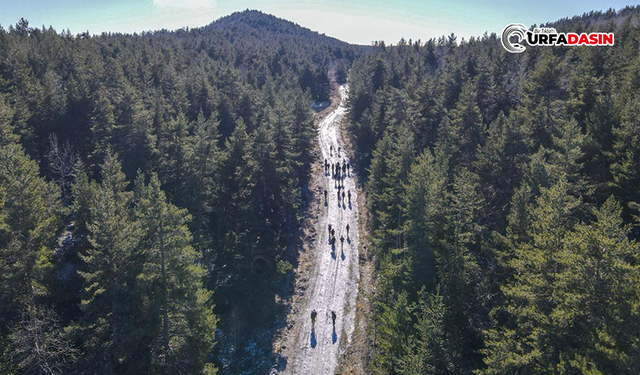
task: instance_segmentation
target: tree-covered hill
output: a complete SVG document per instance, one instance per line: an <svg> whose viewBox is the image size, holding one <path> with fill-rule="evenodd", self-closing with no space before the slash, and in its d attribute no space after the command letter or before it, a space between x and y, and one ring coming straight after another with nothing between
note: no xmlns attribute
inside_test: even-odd
<svg viewBox="0 0 640 375"><path fill-rule="evenodd" d="M331 45L335 47L343 47L348 46L348 44L335 38L329 37L298 25L292 22L255 10L248 10L243 12L234 13L228 16L223 17L217 20L213 23L205 27L205 30L213 29L223 31L230 35L248 35L252 34L255 38L261 38L268 35L268 39L275 39L278 41L293 40L300 41L304 40L308 44Z"/></svg>
<svg viewBox="0 0 640 375"><path fill-rule="evenodd" d="M259 12L247 11L223 18L203 28L133 34L73 35L48 28L31 27L25 19L0 29L0 271L0 373L39 373L41 365L57 373L195 373L221 366L234 374L256 365L255 358L247 358L244 347L253 347L259 332L257 357L267 358L275 320L282 307L274 303L274 295L285 292L298 247L297 239L301 217L309 197L305 190L315 131L310 106L312 100L328 100L330 74L347 70L363 49L304 29L294 24Z"/></svg>
<svg viewBox="0 0 640 375"><path fill-rule="evenodd" d="M594 12L545 24L566 32L615 31L615 47L531 48L519 55L506 53L495 34L460 41L454 34L425 42L401 40L397 45L354 46L254 10L236 13L200 28L127 34L76 35L20 21L0 28L0 374L123 374L264 373L269 369L272 336L280 327L300 243L300 227L310 199L308 185L315 133L310 103L329 99L331 78L342 82L349 71L348 127L368 201L370 242L376 265L371 324L369 370L375 374L631 374L640 373L640 244L640 7L629 7L618 11Z"/></svg>

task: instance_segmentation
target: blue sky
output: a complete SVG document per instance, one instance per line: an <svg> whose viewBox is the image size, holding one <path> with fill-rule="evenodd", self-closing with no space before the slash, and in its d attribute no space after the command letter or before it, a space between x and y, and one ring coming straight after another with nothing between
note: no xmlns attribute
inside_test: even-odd
<svg viewBox="0 0 640 375"><path fill-rule="evenodd" d="M10 0L0 0L0 25L7 27L23 17L29 21L31 26L52 26L57 30L69 29L73 34L88 30L92 34L110 31L130 33L165 28L170 29L203 26L222 16L246 9L257 9L295 22L303 26L352 43L369 44L374 40L383 40L388 43L396 43L401 37L424 40L453 32L460 37L478 36L486 32L499 32L509 23L536 24L593 10L620 9L630 1L608 0L559 1L555 0L521 1L455 0L440 1L424 0L308 0L286 1L245 0Z"/></svg>

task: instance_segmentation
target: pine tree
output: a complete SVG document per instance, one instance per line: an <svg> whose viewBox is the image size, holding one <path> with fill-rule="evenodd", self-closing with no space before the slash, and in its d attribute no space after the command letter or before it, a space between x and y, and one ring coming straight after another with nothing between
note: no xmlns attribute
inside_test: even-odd
<svg viewBox="0 0 640 375"><path fill-rule="evenodd" d="M18 142L19 138L15 131L12 121L15 113L15 111L7 102L7 100L3 94L0 94L0 148L10 144Z"/></svg>
<svg viewBox="0 0 640 375"><path fill-rule="evenodd" d="M152 161L157 152L156 145L157 139L157 135L153 126L153 118L152 113L144 101L129 92L126 99L127 104L117 120L120 125L117 130L117 137L119 141L116 150L120 151L124 160L123 169L129 178L134 178L138 169L148 172L152 167Z"/></svg>
<svg viewBox="0 0 640 375"><path fill-rule="evenodd" d="M57 372L69 358L70 351L63 350L68 346L58 348L53 345L49 347L34 348L33 340L37 340L38 329L43 328L43 338L50 334L56 339L61 336L58 327L50 327L50 322L39 325L40 321L35 317L48 311L44 304L49 296L54 272L52 258L53 250L56 245L56 236L61 226L61 217L64 213L60 200L60 189L52 182L48 183L39 176L38 165L24 153L22 147L15 143L16 139L2 116L2 104L0 100L0 125L4 134L0 134L0 313L2 317L0 325L0 370L8 374L17 373L34 373L48 366Z"/></svg>
<svg viewBox="0 0 640 375"><path fill-rule="evenodd" d="M247 254L251 245L250 232L255 220L254 209L251 202L256 183L253 179L253 162L251 152L252 143L243 121L239 120L234 131L225 143L225 150L221 157L220 173L221 181L220 191L216 201L215 215L216 219L216 237L221 243L218 248L223 250L216 253L215 266L220 267L231 267L235 270L228 273L235 280L239 280L245 275L238 270L246 263ZM221 277L224 275L213 272L213 277Z"/></svg>
<svg viewBox="0 0 640 375"><path fill-rule="evenodd" d="M37 164L25 154L21 146L13 143L0 147L0 270L0 315L4 316L0 330L4 329L27 307L39 301L48 294L48 280L52 270L51 257L56 241L56 235L61 226L61 216L64 212L60 203L60 189L53 183L48 183L40 177Z"/></svg>
<svg viewBox="0 0 640 375"><path fill-rule="evenodd" d="M91 169L95 169L104 159L106 151L113 142L114 132L117 128L114 111L115 109L108 96L107 90L98 90L94 95L94 101L93 108L90 120L91 122L91 132L92 150L90 155L91 165Z"/></svg>
<svg viewBox="0 0 640 375"><path fill-rule="evenodd" d="M582 197L587 200L593 192L589 182L583 174L583 165L582 160L584 156L583 148L585 141L585 137L582 132L576 121L563 121L560 125L559 132L559 136L552 136L554 148L554 152L551 153L550 161L554 168L554 176L556 180L563 177L567 180L569 192L576 197Z"/></svg>
<svg viewBox="0 0 640 375"><path fill-rule="evenodd" d="M436 159L428 149L420 156L412 167L408 179L404 201L404 208L406 219L406 241L410 260L409 271L411 275L411 285L418 290L422 286L426 286L429 291L433 291L436 283L434 246L442 236L442 226L444 222L445 202L445 196L447 180L446 174L448 168L441 159Z"/></svg>
<svg viewBox="0 0 640 375"><path fill-rule="evenodd" d="M399 367L398 373L407 375L418 374L444 374L448 373L450 359L446 350L446 333L444 325L444 318L446 314L446 309L441 296L437 294L431 294L421 290L420 297L415 313L417 317L417 321L414 327L417 337L410 337L405 349L405 354L401 357Z"/></svg>
<svg viewBox="0 0 640 375"><path fill-rule="evenodd" d="M184 113L180 112L177 116L166 123L161 125L158 133L158 169L164 183L165 190L173 197L175 202L183 206L189 194L185 194L185 190L189 186L187 179L189 163L193 150L190 149L189 140L189 133L193 125L189 122ZM204 115L200 111L199 118Z"/></svg>
<svg viewBox="0 0 640 375"><path fill-rule="evenodd" d="M481 111L478 107L474 93L475 88L471 83L467 83L463 87L455 109L451 111L451 119L453 126L459 129L461 141L461 162L465 165L469 166L474 158L477 148L482 144L484 129Z"/></svg>
<svg viewBox="0 0 640 375"><path fill-rule="evenodd" d="M558 252L559 273L554 290L554 297L558 302L551 316L554 332L562 337L553 343L559 353L558 369L564 373L603 373L631 374L640 371L640 363L637 355L639 344L634 334L640 327L640 318L637 314L639 280L638 257L640 247L637 242L629 240L630 226L623 223L621 206L611 196L595 213L595 221L590 224L579 224L575 231L568 234L563 248Z"/></svg>
<svg viewBox="0 0 640 375"><path fill-rule="evenodd" d="M299 181L305 180L309 171L309 165L312 160L311 155L312 145L316 135L314 121L307 107L308 100L301 94L296 96L293 101L291 122L292 150L293 155L296 161L296 168Z"/></svg>
<svg viewBox="0 0 640 375"><path fill-rule="evenodd" d="M510 197L523 177L523 168L527 158L527 149L524 139L524 135L518 122L519 118L513 114L509 117L500 114L489 127L486 143L477 151L477 158L473 163L480 180L480 190L486 203L481 210L480 217L486 222L491 230L505 227L505 220Z"/></svg>
<svg viewBox="0 0 640 375"><path fill-rule="evenodd" d="M207 120L200 111L194 127L193 135L188 139L190 151L188 163L185 167L188 177L183 191L189 192L185 198L186 206L193 215L192 231L194 235L194 245L199 252L204 255L210 250L211 238L207 234L210 227L210 217L217 192L215 188L217 174L220 162L220 153L218 147L218 124L215 113Z"/></svg>
<svg viewBox="0 0 640 375"><path fill-rule="evenodd" d="M410 333L412 324L406 292L401 292L395 299L388 304L384 304L378 307L380 311L375 323L375 333L377 352L372 365L372 370L374 374L397 374L400 368L401 360L403 354L405 350L404 344Z"/></svg>
<svg viewBox="0 0 640 375"><path fill-rule="evenodd" d="M202 372L206 365L207 370L212 370L212 365L208 364L208 356L212 349L217 320L210 305L211 293L203 288L202 283L205 272L197 263L199 258L191 245L191 237L187 225L190 218L186 211L168 203L157 176L153 174L148 185L144 186L144 179L141 174L136 181L135 210L142 234L141 244L144 260L142 272L138 277L141 281L145 297L145 315L148 323L146 328L154 338L150 345L151 367L154 373L175 374L186 374Z"/></svg>
<svg viewBox="0 0 640 375"><path fill-rule="evenodd" d="M399 249L403 248L402 227L404 220L401 208L404 191L403 184L408 177L413 155L413 138L406 124L401 124L396 128L390 129L378 143L374 151L367 188L369 192L369 209L374 215L372 222L372 227L377 242L376 247L383 252L393 247Z"/></svg>
<svg viewBox="0 0 640 375"><path fill-rule="evenodd" d="M612 156L610 167L613 178L613 184L616 189L618 194L625 205L631 202L640 202L640 193L638 187L640 184L640 106L636 100L630 100L623 112L621 123L613 129L614 137Z"/></svg>
<svg viewBox="0 0 640 375"><path fill-rule="evenodd" d="M86 265L79 272L85 282L81 306L84 315L73 330L82 340L85 353L82 366L86 371L115 372L141 371L145 366L144 361L139 361L145 335L140 303L137 296L139 292L137 278L140 266L140 253L138 247L141 235L140 226L133 216L130 207L133 195L125 190L127 183L116 155L107 150L101 173L102 182L94 194L90 210L91 221L88 225L90 248L79 256Z"/></svg>
<svg viewBox="0 0 640 375"><path fill-rule="evenodd" d="M479 305L479 296L482 285L477 257L480 238L480 233L483 229L477 221L477 216L482 200L477 191L478 186L477 177L467 169L462 169L454 178L450 191L447 195L444 232L444 236L439 241L436 253L436 264L440 288L447 311L445 322L449 337L448 343L451 354L458 358L457 366L463 366L460 361L467 360L464 356L473 342L477 334L472 327L474 318L473 312Z"/></svg>
<svg viewBox="0 0 640 375"><path fill-rule="evenodd" d="M481 372L487 374L497 374L523 372L534 374L547 373L553 369L553 364L558 361L557 354L554 350L559 331L552 329L552 312L557 304L554 285L561 270L557 251L564 246L566 234L572 230L576 221L574 214L582 202L568 193L568 183L562 179L549 189L543 187L531 214L529 231L532 241L515 244L514 255L508 265L513 271L513 278L501 288L506 298L504 306L496 308L493 313L494 317L506 315L505 320L509 323L488 331L484 358L487 368Z"/></svg>

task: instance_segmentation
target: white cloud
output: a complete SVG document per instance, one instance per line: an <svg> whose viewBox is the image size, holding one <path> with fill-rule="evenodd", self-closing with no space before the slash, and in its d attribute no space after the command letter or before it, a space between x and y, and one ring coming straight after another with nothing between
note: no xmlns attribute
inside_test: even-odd
<svg viewBox="0 0 640 375"><path fill-rule="evenodd" d="M179 9L199 11L206 10L213 10L217 8L216 0L153 0L153 5L158 8L163 9Z"/></svg>

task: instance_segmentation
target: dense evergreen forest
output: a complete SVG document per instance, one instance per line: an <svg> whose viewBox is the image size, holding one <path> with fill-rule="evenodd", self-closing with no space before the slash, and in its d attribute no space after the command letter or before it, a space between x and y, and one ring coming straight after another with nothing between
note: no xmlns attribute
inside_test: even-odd
<svg viewBox="0 0 640 375"><path fill-rule="evenodd" d="M453 35L424 43L403 40L393 48L378 42L374 51L355 62L350 73L350 106L349 131L367 181L370 236L377 266L375 305L371 316L372 374L640 374L640 230L640 21L640 7L618 11L596 12L546 25L564 32L615 31L614 47L564 48L529 48L522 54L507 54L495 34L460 41Z"/></svg>
<svg viewBox="0 0 640 375"><path fill-rule="evenodd" d="M0 374L126 374L265 373L269 369L270 344L285 312L284 303L300 248L300 224L312 196L308 188L316 132L310 103L329 101L332 81L349 82L347 128L367 197L368 231L376 269L369 337L372 374L639 374L640 364L640 7L593 13L544 25L572 32L614 31L614 47L528 48L524 54L507 54L495 34L460 41L454 34L425 42L402 40L396 45L353 46L255 10L232 14L202 28L132 34L78 34L31 26L25 19L0 30Z"/></svg>
<svg viewBox="0 0 640 375"><path fill-rule="evenodd" d="M239 373L256 365L242 349L252 344L256 332L266 332L279 312L273 298L289 280L299 246L295 241L302 211L310 198L306 190L315 132L310 102L329 100L330 77L344 80L351 63L363 50L254 10L229 15L203 28L133 34L78 35L30 26L25 19L0 31L0 317L0 374L145 374L149 373L178 374L213 373L222 368L228 373ZM256 355L268 358L270 337L265 338L268 351Z"/></svg>

